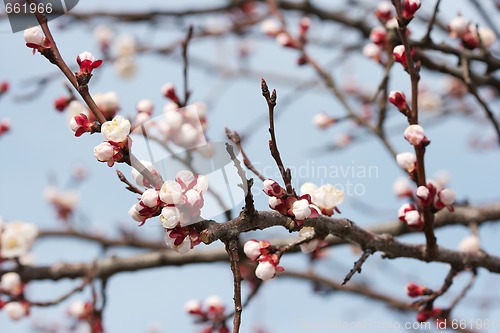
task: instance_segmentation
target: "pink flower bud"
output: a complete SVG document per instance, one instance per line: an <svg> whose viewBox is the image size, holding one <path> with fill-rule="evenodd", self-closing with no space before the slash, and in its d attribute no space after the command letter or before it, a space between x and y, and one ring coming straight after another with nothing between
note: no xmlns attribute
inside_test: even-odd
<svg viewBox="0 0 500 333"><path fill-rule="evenodd" d="M383 23L389 20L392 16L392 9L393 7L391 3L387 1L383 1L381 2L380 2L375 11L375 16Z"/></svg>
<svg viewBox="0 0 500 333"><path fill-rule="evenodd" d="M186 303L184 307L185 311L189 313L190 314L199 314L201 313L202 305L200 301L196 300L191 300L187 302Z"/></svg>
<svg viewBox="0 0 500 333"><path fill-rule="evenodd" d="M295 47L295 43L293 39L286 33L282 32L283 33L279 33L276 37L276 42L280 45L286 47L294 48Z"/></svg>
<svg viewBox="0 0 500 333"><path fill-rule="evenodd" d="M144 222L145 220L145 218L141 216L137 209L136 208L137 205L135 204L129 209L128 213L135 221L140 222Z"/></svg>
<svg viewBox="0 0 500 333"><path fill-rule="evenodd" d="M282 199L271 196L271 197L268 198L269 207L272 209L275 209L280 205L284 204L284 200Z"/></svg>
<svg viewBox="0 0 500 333"><path fill-rule="evenodd" d="M416 158L415 155L409 152L405 152L403 153L397 154L396 159L399 166L410 173L412 173L415 169Z"/></svg>
<svg viewBox="0 0 500 333"><path fill-rule="evenodd" d="M421 296L428 295L432 293L432 291L427 288L423 286L420 286L412 282L406 286L406 289L408 296L412 297L416 297Z"/></svg>
<svg viewBox="0 0 500 333"><path fill-rule="evenodd" d="M399 91L391 91L389 95L389 102L396 106L399 110L403 112L407 110L408 108L405 95L403 92Z"/></svg>
<svg viewBox="0 0 500 333"><path fill-rule="evenodd" d="M481 27L480 29L479 27L478 33L484 48L490 48L494 44L496 40L496 36L494 31L489 28L485 27Z"/></svg>
<svg viewBox="0 0 500 333"><path fill-rule="evenodd" d="M102 63L102 60L95 60L95 59L90 52L86 51L78 55L76 60L78 64L80 67L80 73L84 73L89 74L93 71L93 69L100 67Z"/></svg>
<svg viewBox="0 0 500 333"><path fill-rule="evenodd" d="M413 18L417 10L420 8L421 4L420 0L404 0L403 7L403 17L408 20L409 20Z"/></svg>
<svg viewBox="0 0 500 333"><path fill-rule="evenodd" d="M205 194L207 192L209 184L208 183L208 179L207 177L202 175L203 176L198 176L196 181L196 185L194 185L193 189L197 191L197 192L201 194Z"/></svg>
<svg viewBox="0 0 500 333"><path fill-rule="evenodd" d="M81 113L81 114L74 117L70 119L70 125L71 129L75 132L75 137L80 137L83 133L88 132L90 132L92 128L92 124L89 120L87 116L85 114Z"/></svg>
<svg viewBox="0 0 500 333"><path fill-rule="evenodd" d="M214 295L209 297L204 301L205 305L208 309L209 312L214 313L223 313L225 308L222 299L218 296Z"/></svg>
<svg viewBox="0 0 500 333"><path fill-rule="evenodd" d="M173 83L167 83L162 86L161 91L164 97L168 98L173 102L177 104L179 104L179 99L176 93Z"/></svg>
<svg viewBox="0 0 500 333"><path fill-rule="evenodd" d="M3 274L0 280L0 289L1 289L5 292L11 295L16 295L20 294L22 287L22 282L20 277L18 273L14 272L8 272L4 274Z"/></svg>
<svg viewBox="0 0 500 333"><path fill-rule="evenodd" d="M314 125L319 128L324 129L331 125L335 123L335 118L333 118L324 113L318 113L313 117L313 121L312 119Z"/></svg>
<svg viewBox="0 0 500 333"><path fill-rule="evenodd" d="M452 21L451 20L448 26L448 29L450 33L450 37L455 38L462 38L464 35L468 30L469 23L460 15L456 16Z"/></svg>
<svg viewBox="0 0 500 333"><path fill-rule="evenodd" d="M259 262L259 263L255 271L256 277L260 279L265 281L273 278L276 274L276 269L274 265L270 262L269 261L265 261L263 262Z"/></svg>
<svg viewBox="0 0 500 333"><path fill-rule="evenodd" d="M130 121L126 119L119 115L117 115L110 121L105 122L101 127L101 132L106 140L118 143L125 141L130 133L131 127Z"/></svg>
<svg viewBox="0 0 500 333"><path fill-rule="evenodd" d="M424 201L428 199L430 193L429 189L425 186L419 186L416 191L416 196L422 200L424 200Z"/></svg>
<svg viewBox="0 0 500 333"><path fill-rule="evenodd" d="M27 315L27 310L25 306L19 302L12 301L12 302L7 303L3 308L9 318L14 321L17 321L23 318Z"/></svg>
<svg viewBox="0 0 500 333"><path fill-rule="evenodd" d="M174 205L183 204L184 200L182 196L182 190L181 186L177 181L167 180L162 186L160 190L160 199L165 203L170 205Z"/></svg>
<svg viewBox="0 0 500 333"><path fill-rule="evenodd" d="M10 130L10 121L7 119L5 119L0 122L0 135L2 135Z"/></svg>
<svg viewBox="0 0 500 333"><path fill-rule="evenodd" d="M161 212L160 219L161 222L163 227L167 229L172 229L179 225L180 221L180 218L181 214L178 208L169 206L163 208Z"/></svg>
<svg viewBox="0 0 500 333"><path fill-rule="evenodd" d="M10 86L9 82L5 81L4 82L0 82L0 94L2 94L8 91L10 87Z"/></svg>
<svg viewBox="0 0 500 333"><path fill-rule="evenodd" d="M94 148L94 155L98 161L103 162L108 162L113 161L114 152L114 148L111 144L107 142L103 142Z"/></svg>
<svg viewBox="0 0 500 333"><path fill-rule="evenodd" d="M193 189L189 189L191 190L186 191L185 195L186 199L186 205L190 206L194 211L200 210L203 206L204 202L203 198L199 192Z"/></svg>
<svg viewBox="0 0 500 333"><path fill-rule="evenodd" d="M437 209L441 209L445 207L447 207L449 211L453 211L454 210L453 205L455 202L456 197L456 193L452 190L447 188L445 188L438 192L438 199L436 203L435 204L435 208Z"/></svg>
<svg viewBox="0 0 500 333"><path fill-rule="evenodd" d="M405 66L407 61L406 58L405 49L404 45L398 45L394 47L393 52L394 59L395 61L403 64L403 66Z"/></svg>
<svg viewBox="0 0 500 333"><path fill-rule="evenodd" d="M255 261L261 254L261 247L259 242L255 240L248 240L244 245L244 252L247 257L252 261Z"/></svg>
<svg viewBox="0 0 500 333"><path fill-rule="evenodd" d="M417 210L413 210L408 212L405 214L405 220L410 227L416 228L420 229L422 225L422 222L420 214Z"/></svg>
<svg viewBox="0 0 500 333"><path fill-rule="evenodd" d="M480 241L478 236L476 235L470 235L468 236L467 236L460 242L458 247L460 252L473 253L478 252L480 249Z"/></svg>
<svg viewBox="0 0 500 333"><path fill-rule="evenodd" d="M299 25L299 35L303 37L307 32L309 28L311 23L311 19L308 17L304 17L300 20Z"/></svg>
<svg viewBox="0 0 500 333"><path fill-rule="evenodd" d="M275 181L271 179L266 179L263 183L263 191L269 196L273 196L279 198L283 197L285 194L285 190Z"/></svg>
<svg viewBox="0 0 500 333"><path fill-rule="evenodd" d="M278 22L272 19L267 19L262 22L260 27L262 32L267 35L273 37L280 33L281 32L281 28L279 26Z"/></svg>
<svg viewBox="0 0 500 333"><path fill-rule="evenodd" d="M153 189L146 189L148 190L144 191L141 197L140 201L146 206L151 208L155 207L159 205L159 196L157 190Z"/></svg>
<svg viewBox="0 0 500 333"><path fill-rule="evenodd" d="M145 113L149 115L151 115L153 111L154 107L153 103L149 100L147 99L143 99L139 101L136 106L137 111L141 113Z"/></svg>
<svg viewBox="0 0 500 333"><path fill-rule="evenodd" d="M393 185L393 190L395 194L399 197L412 196L413 191L410 183L407 178L403 178L403 177L396 180Z"/></svg>
<svg viewBox="0 0 500 333"><path fill-rule="evenodd" d="M387 31L384 27L378 26L376 26L371 30L369 38L376 45L381 46L385 45L386 40L387 36Z"/></svg>
<svg viewBox="0 0 500 333"><path fill-rule="evenodd" d="M418 146L428 144L426 143L430 143L425 135L424 130L420 125L411 125L409 126L408 126L404 133L404 136L407 141L414 146Z"/></svg>
<svg viewBox="0 0 500 333"><path fill-rule="evenodd" d="M191 171L187 170L180 170L176 175L176 176L175 180L185 189L190 189L194 187L192 186L195 186L197 182L197 178Z"/></svg>
<svg viewBox="0 0 500 333"><path fill-rule="evenodd" d="M31 44L41 46L44 42L45 37L44 36L41 29L38 27L31 27L33 28L26 29L24 32L24 38L26 42L26 44Z"/></svg>
<svg viewBox="0 0 500 333"><path fill-rule="evenodd" d="M56 110L61 112L64 111L69 104L71 100L67 97L65 96L61 96L54 101L54 105L56 109Z"/></svg>
<svg viewBox="0 0 500 333"><path fill-rule="evenodd" d="M362 52L364 54L363 55L376 61L380 61L382 52L379 46L376 45L372 43L368 43L370 44L365 45Z"/></svg>

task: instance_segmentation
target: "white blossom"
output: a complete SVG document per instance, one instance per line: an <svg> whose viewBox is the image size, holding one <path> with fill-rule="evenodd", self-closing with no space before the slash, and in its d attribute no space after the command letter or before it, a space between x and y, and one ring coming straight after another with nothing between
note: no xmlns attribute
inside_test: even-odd
<svg viewBox="0 0 500 333"><path fill-rule="evenodd" d="M105 139L114 142L122 142L126 140L130 132L131 126L130 121L126 119L119 115L117 115L110 121L104 123L101 128L101 132Z"/></svg>

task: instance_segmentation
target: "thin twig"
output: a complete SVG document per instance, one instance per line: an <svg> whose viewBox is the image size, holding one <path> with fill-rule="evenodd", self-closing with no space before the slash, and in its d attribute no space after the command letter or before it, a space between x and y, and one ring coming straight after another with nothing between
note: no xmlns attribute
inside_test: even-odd
<svg viewBox="0 0 500 333"><path fill-rule="evenodd" d="M71 290L65 294L51 301L40 302L34 301L28 301L30 305L35 306L44 307L53 306L63 302L73 295L79 292L80 292L87 286L88 282L85 278L81 285L78 286Z"/></svg>
<svg viewBox="0 0 500 333"><path fill-rule="evenodd" d="M241 153L243 158L243 162L246 167L256 175L259 179L263 181L267 179L255 168L255 167L248 157L241 144L241 139L237 131L231 132L227 127L226 130L226 134L229 139L235 144Z"/></svg>
<svg viewBox="0 0 500 333"><path fill-rule="evenodd" d="M240 186L245 194L245 204L244 213L251 214L255 213L255 209L253 197L251 190L251 188L253 185L253 178L249 179L246 178L246 174L242 167L240 162L237 158L234 152L233 146L226 142L226 149L232 160L242 181Z"/></svg>
<svg viewBox="0 0 500 333"><path fill-rule="evenodd" d="M342 286L346 284L353 277L356 272L361 274L362 266L364 263L368 258L371 255L375 252L374 249L368 248L363 251L363 252L362 256L354 263L354 266L346 276L342 282Z"/></svg>
<svg viewBox="0 0 500 333"><path fill-rule="evenodd" d="M436 22L437 15L439 11L439 7L441 2L441 0L437 0L436 3L432 16L428 23L427 31L422 40L426 42L427 41L431 41L431 33L434 26Z"/></svg>
<svg viewBox="0 0 500 333"><path fill-rule="evenodd" d="M290 169L285 167L281 158L279 150L277 145L277 141L275 136L274 117L274 111L276 104L277 94L274 88L271 95L267 85L266 81L262 78L261 82L262 94L265 98L268 106L269 120L269 131L271 138L269 141L269 146L271 154L275 161L277 165L285 185L286 190L288 196L296 196L295 191L291 183L291 173Z"/></svg>
<svg viewBox="0 0 500 333"><path fill-rule="evenodd" d="M243 309L241 297L241 284L242 278L239 266L238 240L239 238L232 238L226 242L226 251L229 255L234 284L234 308L233 329L233 333L238 333L240 329L242 309Z"/></svg>
<svg viewBox="0 0 500 333"><path fill-rule="evenodd" d="M182 43L182 49L183 67L183 71L184 93L184 99L181 106L185 106L187 105L190 94L189 88L188 85L188 47L193 35L193 27L191 24L188 28L188 30L187 35L185 39Z"/></svg>
<svg viewBox="0 0 500 333"><path fill-rule="evenodd" d="M133 193L135 193L141 195L143 194L143 191L138 188L129 181L128 180L120 170L116 170L117 175L120 181L126 184L128 186L125 188Z"/></svg>

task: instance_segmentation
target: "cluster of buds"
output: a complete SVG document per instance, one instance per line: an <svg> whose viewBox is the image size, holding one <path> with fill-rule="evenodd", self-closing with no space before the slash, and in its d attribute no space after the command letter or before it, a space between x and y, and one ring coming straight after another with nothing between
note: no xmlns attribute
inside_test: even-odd
<svg viewBox="0 0 500 333"><path fill-rule="evenodd" d="M129 211L130 216L142 225L150 218L154 216L159 216L159 219L165 231L165 241L167 245L182 254L187 252L200 243L199 235L195 228L192 224L199 222L201 219L201 209L205 203L203 197L208 189L208 182L206 177L195 175L191 172L186 170L182 170L177 173L175 180L168 180L164 182L160 189L150 188L144 191L138 203L132 206ZM135 170L136 179L136 183L144 185L144 178Z"/></svg>
<svg viewBox="0 0 500 333"><path fill-rule="evenodd" d="M18 321L30 315L30 302L25 298L26 283L22 281L21 277L17 272L11 271L7 271L0 276L0 312L3 311L6 313L7 317L14 321ZM0 263L2 262L2 258L0 256Z"/></svg>
<svg viewBox="0 0 500 333"><path fill-rule="evenodd" d="M311 203L311 196L308 194L302 195L298 197L293 195L288 195L285 190L275 181L271 179L266 179L263 184L263 190L265 194L269 196L269 207L272 209L277 211L283 215L293 218L297 226L301 226L306 218L316 218L320 213L320 209Z"/></svg>
<svg viewBox="0 0 500 333"><path fill-rule="evenodd" d="M79 196L77 192L73 191L68 191L60 192L55 186L51 186L46 189L44 194L47 201L56 209L57 215L61 220L66 221L71 217L79 200Z"/></svg>
<svg viewBox="0 0 500 333"><path fill-rule="evenodd" d="M18 259L22 262L26 262L25 258L29 258L29 252L38 234L38 228L33 224L20 221L13 221L6 223L0 222L0 261L10 259Z"/></svg>
<svg viewBox="0 0 500 333"><path fill-rule="evenodd" d="M398 27L398 23L393 13L393 5L387 1L383 1L376 7L374 14L382 25L374 27L371 31L369 37L370 41L371 42L364 46L362 53L365 56L383 64L382 58L385 53L392 36L391 31Z"/></svg>
<svg viewBox="0 0 500 333"><path fill-rule="evenodd" d="M113 120L105 122L101 127L101 132L106 141L100 144L94 148L94 155L98 161L107 163L110 167L114 165L115 162L121 162L128 153L131 143L129 136L131 126L130 121L118 115L113 118Z"/></svg>
<svg viewBox="0 0 500 333"><path fill-rule="evenodd" d="M0 121L0 136L1 136L6 133L10 130L10 121L7 119L3 119L5 120Z"/></svg>
<svg viewBox="0 0 500 333"><path fill-rule="evenodd" d="M29 315L30 305L28 301L24 298L25 283L23 283L18 273L14 272L7 272L1 276L0 283L0 295L4 295L8 298L4 299L0 298L0 310L3 310L11 320L17 321Z"/></svg>
<svg viewBox="0 0 500 333"><path fill-rule="evenodd" d="M204 133L208 125L206 118L206 106L201 103L196 103L183 108L179 108L178 104L172 102L166 105L164 109L164 114L158 120L159 124L158 128L165 140L167 140L187 150L206 145L207 140Z"/></svg>
<svg viewBox="0 0 500 333"><path fill-rule="evenodd" d="M496 36L493 30L486 27L477 28L476 25L472 24L466 20L460 15L459 15L449 22L448 28L449 32L451 38L456 38L460 39L461 44L464 48L472 50L480 46L481 41L483 48L489 48L494 44L496 40Z"/></svg>
<svg viewBox="0 0 500 333"><path fill-rule="evenodd" d="M449 211L453 212L456 195L453 190L446 188L438 190L433 183L429 182L426 186L419 186L415 192L415 195L417 199L418 207L430 207L432 212L436 212L446 207ZM421 214L414 204L403 204L400 208L398 214L400 220L407 223L411 227L419 230L422 229L423 224Z"/></svg>
<svg viewBox="0 0 500 333"><path fill-rule="evenodd" d="M33 55L37 50L41 53L48 49L50 49L51 45L49 40L45 37L39 27L33 27L24 31L24 37L26 44L26 46L33 49Z"/></svg>
<svg viewBox="0 0 500 333"><path fill-rule="evenodd" d="M431 143L425 135L424 129L419 125L417 124L413 124L415 125L409 125L406 129L404 133L404 136L407 141L412 145L418 148L419 147L425 147Z"/></svg>
<svg viewBox="0 0 500 333"><path fill-rule="evenodd" d="M256 277L262 280L268 280L273 278L276 274L276 272L280 272L284 270L283 266L279 266L279 256L275 253L276 249L267 241L258 241L253 239L248 241L244 244L244 252L248 258L252 261L259 261L255 272Z"/></svg>
<svg viewBox="0 0 500 333"><path fill-rule="evenodd" d="M67 310L67 315L75 320L79 323L86 323L90 329L90 332L96 333L100 333L104 332L102 320L101 312L93 307L92 302L76 301L71 304Z"/></svg>
<svg viewBox="0 0 500 333"><path fill-rule="evenodd" d="M141 99L136 105L137 114L136 115L136 124L142 124L150 119L153 113L154 106L152 102L150 100L146 99Z"/></svg>
<svg viewBox="0 0 500 333"><path fill-rule="evenodd" d="M197 323L207 324L207 326L202 329L201 333L229 333L230 331L226 324L227 317L225 313L225 307L221 299L217 296L212 296L207 298L203 304L198 300L190 300L185 304L184 308L187 313L195 317Z"/></svg>

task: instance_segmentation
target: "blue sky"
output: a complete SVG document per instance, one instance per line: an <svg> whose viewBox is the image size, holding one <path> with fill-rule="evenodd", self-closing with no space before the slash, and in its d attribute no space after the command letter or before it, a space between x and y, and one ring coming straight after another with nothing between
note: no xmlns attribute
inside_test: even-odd
<svg viewBox="0 0 500 333"><path fill-rule="evenodd" d="M161 227L149 226L138 229L126 213L136 199L116 178L114 169L97 162L92 155L93 147L103 140L99 134L75 138L67 126L67 116L56 112L52 105L55 98L65 93L62 75L40 55L33 55L24 45L22 33L9 34L4 20L0 25L1 58L0 79L12 81L12 91L0 100L0 120L8 116L12 123L12 132L0 139L0 215L7 220L19 219L35 223L42 228L63 227L43 198L44 189L54 177L64 188L75 165L82 164L89 170L89 178L79 187L81 199L77 215L79 228L113 235L119 226L126 226L136 234L161 237ZM271 75L267 83L278 91L277 112L285 112L276 123L278 141L285 164L298 169L303 166L335 166L340 168L373 166L378 172L367 178L324 179L308 175L296 180L298 185L307 181L358 184L364 188L363 194L347 196L341 214L363 226L395 219L401 201L392 194L392 181L403 175L379 142L373 137L340 151L325 152L320 149L354 125L342 124L321 132L311 124L312 115L322 111L341 116L343 112L338 102L321 88L315 88L299 97L294 88L295 82L276 80ZM165 268L114 276L109 283L109 303L104 315L107 332L146 332L149 325L156 325L164 332L197 332L190 319L183 311L184 302L193 298L203 299L214 294L220 295L230 308L232 301L232 277L226 264ZM335 321L370 319L391 322L414 321L414 316L387 311L385 306L346 294L312 295L310 284L284 279L277 279L267 283L243 315L243 333L261 324L271 332L321 332ZM462 116L452 116L445 122L433 121L431 113L422 116L427 135L432 141L426 156L428 175L444 169L452 175L451 185L460 199L476 204L499 201L499 151L475 151L466 144L471 135L484 136L493 135L490 123L471 120ZM214 141L224 140L224 127L240 131L266 110L258 78L241 78L226 80L194 66L189 74L193 101L208 101L209 138ZM121 79L110 65L97 70L90 86L92 92L116 91L119 95L122 115L133 115L136 102L144 98L152 99L158 113L165 103L159 88L166 82L174 82L180 89L182 82L181 66L177 56L162 57L146 54L137 59L138 73L132 80ZM431 288L439 288L447 271L446 265L422 263L404 259L385 261L377 254L365 264L362 274L353 279L405 300L404 287L410 280L429 284ZM282 49L270 40L254 41L255 54L247 65L263 77L268 72L283 73L292 78L314 78L312 70L295 66L296 52ZM88 261L100 255L98 247L73 240L43 240L33 249L38 263L49 264L61 261ZM91 32L98 20L85 24L71 23L64 29L57 29L63 19L52 22L55 38L64 58L72 64L79 53L86 50L99 54ZM354 80L367 89L374 89L383 75L381 69L354 53L332 71L340 84ZM194 58L234 67L238 40L232 38L195 42L189 52ZM117 22L111 26L118 33L132 34L141 42L161 45L177 39L183 35L169 27L157 30L146 24L125 25ZM319 273L341 280L357 257L348 246L333 248L328 258L317 268ZM268 133L266 123L260 124L245 143L246 151L259 166L275 166L267 148ZM46 300L60 295L78 282L72 281L30 283L28 295L35 300ZM395 109L391 109L387 126L396 129L390 139L400 153L411 148L403 138L404 121ZM470 297L487 295L498 298L498 278L482 271ZM483 247L491 254L500 255L498 226L486 225L480 232ZM479 312L469 305L467 299L456 309L455 316L470 319L500 317L499 309ZM453 249L469 231L464 228L438 230L439 243ZM19 100L15 98L35 89L33 79L50 73L57 76L33 100ZM64 315L68 302L54 308L33 310L32 317L44 321L60 320ZM30 331L30 321L11 324L0 311L0 333ZM155 1L126 2L125 8L130 10L183 7L178 2L158 6ZM101 8L117 9L124 1L85 1L77 6L77 11ZM282 264L286 269L305 269L308 261L302 254L283 257ZM409 79L401 69L394 67L391 87L409 91ZM443 84L434 73L422 72L422 84L441 92ZM337 51L327 48L312 48L314 54L323 64L338 56ZM456 12L456 3L446 2L442 16L450 19ZM312 33L328 38L331 29L316 27L321 23L313 21ZM264 233L250 235L260 239L288 234L272 229ZM410 242L423 242L423 235L413 235L402 238ZM258 209L266 209L266 199L261 195L256 197ZM294 99L284 110L279 106L287 97ZM446 304L453 298L446 294L438 303ZM423 7L429 11L435 3L426 0ZM124 257L133 251L111 250ZM359 332L387 332L382 327ZM126 165L117 165L127 176L130 171ZM189 1L190 5L203 6L206 1ZM460 277L457 286L466 283L466 275ZM374 209L366 210L359 202L367 204ZM206 21L195 19L192 23L201 25ZM451 294L456 295L461 288L455 286ZM355 42L356 36L345 35ZM221 95L214 99L214 91Z"/></svg>

